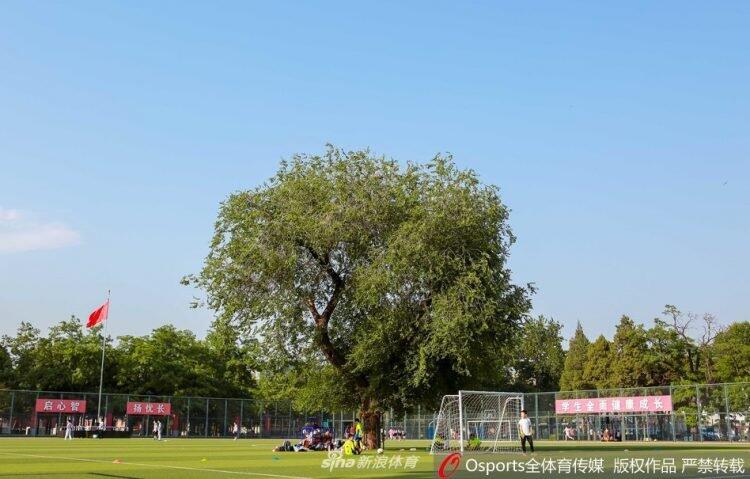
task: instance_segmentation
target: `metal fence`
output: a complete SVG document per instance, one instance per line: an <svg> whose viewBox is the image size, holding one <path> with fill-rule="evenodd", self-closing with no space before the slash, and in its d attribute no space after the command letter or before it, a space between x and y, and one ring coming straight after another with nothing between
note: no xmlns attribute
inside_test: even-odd
<svg viewBox="0 0 750 479"><path fill-rule="evenodd" d="M607 429L620 440L723 441L748 441L750 418L750 383L729 383L725 384L676 385L661 387L539 393L524 393L524 404L534 425L536 438L563 440L572 433L573 440L601 440L602 430ZM304 426L314 424L331 429L338 437L353 422L356 412L328 411L300 412L293 409L291 402L277 401L271 402L252 399L126 395L122 394L103 394L101 412L107 430L130 436L149 436L154 417L146 415L128 415L126 409L127 402L154 402L171 404L171 414L162 417L164 437L231 437L234 423L239 425L241 438L298 438ZM94 393L0 390L0 435L60 436L69 416L79 431L92 431L97 428L96 407L98 395ZM674 409L671 413L584 413L560 415L555 413L555 399L591 399L612 396L627 396L671 395ZM432 439L436 412L418 408L411 413L398 415L386 411L383 416L383 432L387 439ZM69 414L62 412L35 412L38 399L60 400L65 399L87 400L86 414Z"/></svg>
<svg viewBox="0 0 750 479"><path fill-rule="evenodd" d="M661 387L656 387L534 393L524 393L524 406L527 410L534 426L534 434L537 439L566 440L566 435L576 441L601 441L606 428L616 440L644 441L750 441L750 382L738 383L673 385ZM556 414L555 401L563 399L591 399L615 397L658 396L667 395L672 397L673 411L668 413L637 413L633 412ZM385 417L385 427L403 431L407 438L432 438L435 412L417 412L399 417L388 413Z"/></svg>
<svg viewBox="0 0 750 479"><path fill-rule="evenodd" d="M153 421L159 419L163 424L163 434L167 437L230 437L235 423L239 426L241 437L256 438L271 438L296 437L305 425L315 423L332 429L334 433L354 421L354 414L319 412L301 413L293 411L290 402L267 402L250 399L163 396L142 396L104 393L102 397L101 414L107 430L139 437L151 435ZM0 435L54 436L62 434L68 418L72 418L77 431L94 431L98 429L97 412L98 393L90 393L9 390L0 390ZM39 399L56 401L73 399L86 401L86 412L81 414L58 412L36 412L36 404ZM158 403L171 403L171 413L163 417L144 415L128 415L126 409L127 402Z"/></svg>

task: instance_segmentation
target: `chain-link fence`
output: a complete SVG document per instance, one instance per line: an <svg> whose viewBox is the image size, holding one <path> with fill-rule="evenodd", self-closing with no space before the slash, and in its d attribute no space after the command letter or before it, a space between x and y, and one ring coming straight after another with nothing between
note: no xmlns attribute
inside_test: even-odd
<svg viewBox="0 0 750 479"><path fill-rule="evenodd" d="M659 387L532 393L524 393L524 405L534 426L534 434L537 439L584 441L601 441L606 439L605 431L611 440L646 441L750 441L750 383L742 383L674 385ZM566 414L559 414L556 409L556 400L581 400L584 405L590 400L605 398L637 398L651 396L671 396L673 409L669 412L646 412L626 411L600 413L586 412L586 408ZM396 439L401 437L425 439L431 439L434 432L435 413L418 411L413 414L405 414L400 417L393 414L386 414L384 420L386 437L394 430Z"/></svg>
<svg viewBox="0 0 750 479"><path fill-rule="evenodd" d="M302 413L293 410L290 402L266 402L249 399L159 396L142 396L106 393L102 395L100 413L97 417L98 393L82 393L38 391L0 390L0 435L54 436L63 434L68 420L72 420L75 429L82 434L106 430L110 434L145 437L152 434L154 420L162 423L162 434L166 437L230 437L238 433L240 437L255 438L276 438L297 437L304 426L315 424L329 429L336 434L352 423L355 416L351 413L310 412ZM145 409L138 414L128 414L128 403L141 405L158 404L170 404L169 414L158 415L147 413ZM76 406L76 412L70 409L71 400ZM46 403L49 410L43 410Z"/></svg>
<svg viewBox="0 0 750 479"><path fill-rule="evenodd" d="M748 441L750 418L750 383L728 383L724 384L677 385L643 388L631 388L530 394L526 394L526 407L534 422L537 437L564 440L603 440L603 432L607 430L613 440L657 441L664 440L691 441ZM555 400L581 400L583 404L603 398L642 398L662 395L671 398L672 412L641 412L621 410L617 412L597 413L585 412L585 408L568 414L557 414Z"/></svg>
<svg viewBox="0 0 750 479"><path fill-rule="evenodd" d="M102 422L97 421L98 394L94 393L0 390L0 435L56 436L62 434L67 421L71 420L79 434L88 434L104 428L109 434L148 437L153 430L153 421L160 420L164 437L230 437L235 434L247 438L300 438L304 426L315 425L329 430L340 438L356 417L356 412L328 411L297 412L288 401L266 402L254 399L157 396L140 396L120 394L102 394L101 413ZM676 385L660 387L558 392L524 394L524 404L534 425L534 434L537 439L602 441L607 433L615 440L658 441L748 441L750 433L750 383L730 383L726 384ZM585 408L564 415L556 411L556 399L587 402L609 397L634 398L648 396L671 396L673 408L672 412L648 412L622 411L601 413L585 412ZM400 416L387 410L382 417L383 433L386 439L433 439L437 412L420 408ZM162 416L143 414L128 414L128 403L149 404L170 404L171 412ZM72 401L85 401L85 412L74 412L67 409Z"/></svg>

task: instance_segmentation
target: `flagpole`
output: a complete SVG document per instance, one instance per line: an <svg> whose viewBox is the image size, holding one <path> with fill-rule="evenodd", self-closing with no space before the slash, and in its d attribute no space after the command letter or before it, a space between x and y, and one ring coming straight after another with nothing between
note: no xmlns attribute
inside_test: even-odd
<svg viewBox="0 0 750 479"><path fill-rule="evenodd" d="M97 412L97 427L99 422L101 418L100 412L102 395L103 377L105 356L106 340L106 335L108 320L110 297L110 290L108 290L107 303L107 316L105 317L104 324L102 344L102 353L101 360L100 379Z"/></svg>

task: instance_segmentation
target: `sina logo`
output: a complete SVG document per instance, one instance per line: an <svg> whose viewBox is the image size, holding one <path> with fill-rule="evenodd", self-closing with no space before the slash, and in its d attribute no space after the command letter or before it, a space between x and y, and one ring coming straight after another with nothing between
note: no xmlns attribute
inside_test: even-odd
<svg viewBox="0 0 750 479"><path fill-rule="evenodd" d="M437 471L437 474L440 479L448 479L453 476L460 466L461 460L461 453L452 453L444 458L441 463Z"/></svg>

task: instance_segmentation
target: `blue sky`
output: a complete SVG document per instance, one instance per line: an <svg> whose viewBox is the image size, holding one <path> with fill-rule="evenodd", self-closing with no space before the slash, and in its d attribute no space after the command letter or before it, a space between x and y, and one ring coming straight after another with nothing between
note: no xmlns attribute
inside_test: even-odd
<svg viewBox="0 0 750 479"><path fill-rule="evenodd" d="M536 282L535 310L563 322L568 337L579 319L590 335L610 334L622 313L648 323L668 302L690 311L715 313L724 323L749 319L750 217L750 3L746 2L227 2L44 2L6 1L0 2L0 333L11 333L23 319L45 327L72 314L86 316L112 288L111 329L115 334L142 334L167 321L202 334L210 324L211 312L188 309L193 291L177 284L182 275L198 271L208 247L218 203L232 191L252 187L272 175L280 159L298 152L320 152L327 141L348 148L367 147L400 160L426 161L437 152L452 152L461 166L475 168L486 182L500 185L518 241L510 261L517 282Z"/></svg>

